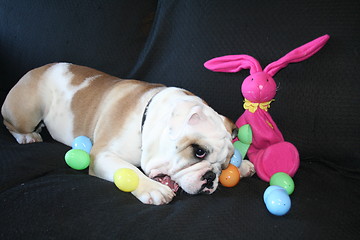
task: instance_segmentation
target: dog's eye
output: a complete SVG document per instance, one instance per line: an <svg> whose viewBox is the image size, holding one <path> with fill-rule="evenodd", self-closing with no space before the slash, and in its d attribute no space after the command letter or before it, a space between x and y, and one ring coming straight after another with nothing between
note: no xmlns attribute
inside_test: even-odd
<svg viewBox="0 0 360 240"><path fill-rule="evenodd" d="M199 159L204 159L206 157L207 153L207 151L201 147L195 144L193 146L194 152L194 156Z"/></svg>
<svg viewBox="0 0 360 240"><path fill-rule="evenodd" d="M205 157L206 155L206 151L205 151L202 149L198 149L196 152L196 156L197 158L201 158L201 159Z"/></svg>

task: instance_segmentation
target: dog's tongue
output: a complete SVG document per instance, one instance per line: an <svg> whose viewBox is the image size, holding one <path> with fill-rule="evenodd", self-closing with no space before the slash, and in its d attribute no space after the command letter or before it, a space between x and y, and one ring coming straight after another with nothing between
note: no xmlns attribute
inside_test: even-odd
<svg viewBox="0 0 360 240"><path fill-rule="evenodd" d="M179 188L179 185L168 176L166 175L162 176L158 176L154 178L154 180L159 182L170 187L173 192L177 192Z"/></svg>

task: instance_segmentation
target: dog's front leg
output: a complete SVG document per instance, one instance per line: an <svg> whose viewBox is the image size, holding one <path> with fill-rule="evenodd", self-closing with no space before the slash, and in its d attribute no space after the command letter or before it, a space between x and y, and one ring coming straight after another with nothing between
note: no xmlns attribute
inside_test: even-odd
<svg viewBox="0 0 360 240"><path fill-rule="evenodd" d="M136 197L142 202L146 204L152 204L157 205L166 204L170 202L176 194L169 187L151 179L148 177L135 166L132 164L122 159L114 153L109 151L102 151L95 154L96 150L91 152L91 155L93 159L92 165L90 167L90 174L104 179L113 182L113 178L114 174L118 169L123 168L128 168L134 170L138 174L139 178L139 186L131 193Z"/></svg>
<svg viewBox="0 0 360 240"><path fill-rule="evenodd" d="M239 168L241 175L241 177L250 177L254 175L256 171L255 170L254 164L252 163L248 160L243 160Z"/></svg>

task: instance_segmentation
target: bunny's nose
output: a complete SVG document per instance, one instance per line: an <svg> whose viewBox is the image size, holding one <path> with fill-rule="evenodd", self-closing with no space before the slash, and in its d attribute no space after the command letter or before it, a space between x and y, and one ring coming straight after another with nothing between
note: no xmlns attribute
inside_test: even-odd
<svg viewBox="0 0 360 240"><path fill-rule="evenodd" d="M264 87L263 85L259 85L258 87L261 91Z"/></svg>

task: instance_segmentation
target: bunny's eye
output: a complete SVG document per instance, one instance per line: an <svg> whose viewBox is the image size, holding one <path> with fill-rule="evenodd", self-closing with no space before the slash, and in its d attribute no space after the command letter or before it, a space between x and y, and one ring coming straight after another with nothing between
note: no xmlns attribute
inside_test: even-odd
<svg viewBox="0 0 360 240"><path fill-rule="evenodd" d="M269 82L269 79L265 80L268 82Z"/></svg>

